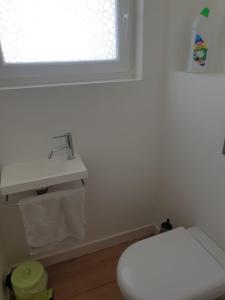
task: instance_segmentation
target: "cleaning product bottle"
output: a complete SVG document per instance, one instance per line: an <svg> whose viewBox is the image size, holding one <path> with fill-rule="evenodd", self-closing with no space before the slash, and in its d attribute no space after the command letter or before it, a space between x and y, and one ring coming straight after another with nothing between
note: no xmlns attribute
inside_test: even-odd
<svg viewBox="0 0 225 300"><path fill-rule="evenodd" d="M169 231L173 229L173 225L170 223L170 219L167 219L166 221L162 223L160 229L160 233L163 233Z"/></svg>
<svg viewBox="0 0 225 300"><path fill-rule="evenodd" d="M209 8L204 8L201 12L201 14L193 21L192 29L191 46L189 59L187 71L191 73L199 73L206 72L207 68L208 54L208 19L210 11Z"/></svg>

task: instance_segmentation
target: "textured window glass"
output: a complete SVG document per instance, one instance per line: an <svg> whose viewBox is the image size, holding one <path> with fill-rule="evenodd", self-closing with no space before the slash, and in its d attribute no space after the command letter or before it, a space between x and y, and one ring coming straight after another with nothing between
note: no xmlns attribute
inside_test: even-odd
<svg viewBox="0 0 225 300"><path fill-rule="evenodd" d="M0 0L0 38L3 57L6 63L58 62L104 61L117 59L117 28L116 5L117 0Z"/></svg>

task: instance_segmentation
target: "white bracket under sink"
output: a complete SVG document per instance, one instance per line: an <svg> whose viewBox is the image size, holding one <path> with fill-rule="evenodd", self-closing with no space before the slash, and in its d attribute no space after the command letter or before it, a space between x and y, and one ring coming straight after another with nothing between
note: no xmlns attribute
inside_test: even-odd
<svg viewBox="0 0 225 300"><path fill-rule="evenodd" d="M88 173L87 169L82 160L77 153L74 160L66 160L65 158L45 159L38 160L12 164L7 165L3 166L1 176L1 182L0 186L1 194L6 196L17 193L34 190L37 190L55 185L69 182L83 180L88 178Z"/></svg>

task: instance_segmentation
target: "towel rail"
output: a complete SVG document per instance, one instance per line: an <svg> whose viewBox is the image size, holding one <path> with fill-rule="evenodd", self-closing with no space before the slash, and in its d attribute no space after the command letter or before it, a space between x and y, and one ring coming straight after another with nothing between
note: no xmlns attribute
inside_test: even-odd
<svg viewBox="0 0 225 300"><path fill-rule="evenodd" d="M6 195L5 197L5 201L7 205L11 206L15 206L13 207L18 206L19 206L19 202L13 202L15 203L11 202L10 203L9 196L10 195ZM83 179L81 179L81 182L83 186L87 185L85 184L85 180Z"/></svg>

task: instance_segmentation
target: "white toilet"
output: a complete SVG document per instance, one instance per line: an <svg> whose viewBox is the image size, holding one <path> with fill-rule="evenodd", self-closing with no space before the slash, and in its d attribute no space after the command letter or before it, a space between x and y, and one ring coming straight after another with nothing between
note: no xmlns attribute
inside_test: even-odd
<svg viewBox="0 0 225 300"><path fill-rule="evenodd" d="M147 239L130 246L122 255L119 261L117 273L118 283L125 300L209 300L213 300L225 294L225 252L216 245L209 237L196 227L187 230L183 228L179 228Z"/></svg>

